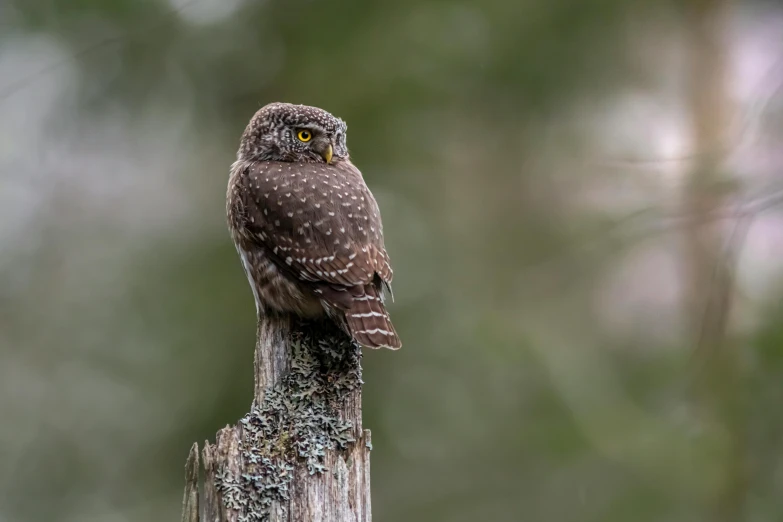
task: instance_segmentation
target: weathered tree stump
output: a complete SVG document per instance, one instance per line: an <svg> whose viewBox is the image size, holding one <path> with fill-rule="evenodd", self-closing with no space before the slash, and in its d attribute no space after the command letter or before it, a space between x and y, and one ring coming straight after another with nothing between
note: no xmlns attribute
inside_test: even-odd
<svg viewBox="0 0 783 522"><path fill-rule="evenodd" d="M266 317L259 319L255 355L255 395L250 411L234 426L228 426L217 433L216 444L205 443L201 457L205 472L202 498L198 493L198 451L195 443L186 465L186 485L182 522L221 522L258 521L267 522L369 522L371 518L369 454L371 449L370 432L362 429L361 390L361 348L328 321L308 323L286 318Z"/></svg>

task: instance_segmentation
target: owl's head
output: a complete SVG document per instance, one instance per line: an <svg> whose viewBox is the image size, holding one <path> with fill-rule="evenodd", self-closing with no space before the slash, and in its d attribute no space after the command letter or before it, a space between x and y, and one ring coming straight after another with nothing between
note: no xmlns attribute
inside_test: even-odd
<svg viewBox="0 0 783 522"><path fill-rule="evenodd" d="M311 162L330 163L348 158L346 139L347 126L344 121L321 109L315 107L285 103L271 103L260 109L253 117L243 133L237 156L239 160L256 161Z"/></svg>

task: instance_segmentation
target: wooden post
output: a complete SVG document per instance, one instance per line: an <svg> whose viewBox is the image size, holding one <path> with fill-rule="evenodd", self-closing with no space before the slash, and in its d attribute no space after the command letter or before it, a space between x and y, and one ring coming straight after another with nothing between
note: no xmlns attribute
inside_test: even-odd
<svg viewBox="0 0 783 522"><path fill-rule="evenodd" d="M307 323L287 318L259 318L255 354L255 395L250 411L234 426L228 426L218 432L215 444L205 443L202 454L205 473L200 518L193 518L192 513L199 511L197 450L194 445L186 467L186 485L182 522L238 522L242 521L277 522L371 522L369 453L371 448L370 431L362 429L361 390L361 349L329 322Z"/></svg>

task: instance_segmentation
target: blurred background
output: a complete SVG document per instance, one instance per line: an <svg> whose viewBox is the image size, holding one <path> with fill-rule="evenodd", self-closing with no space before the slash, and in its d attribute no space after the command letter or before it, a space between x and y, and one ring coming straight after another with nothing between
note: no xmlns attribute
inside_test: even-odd
<svg viewBox="0 0 783 522"><path fill-rule="evenodd" d="M225 186L241 132L256 109L273 100L320 106L348 121L351 154L379 200L395 274L394 320L405 345L400 352L365 352L364 426L373 429L373 515L376 522L551 521L770 521L783 519L783 130L783 7L778 2L711 0L398 0L391 2L300 0L0 0L0 521L130 522L178 520L187 450L245 414L251 402L255 315L253 299L225 225Z"/></svg>

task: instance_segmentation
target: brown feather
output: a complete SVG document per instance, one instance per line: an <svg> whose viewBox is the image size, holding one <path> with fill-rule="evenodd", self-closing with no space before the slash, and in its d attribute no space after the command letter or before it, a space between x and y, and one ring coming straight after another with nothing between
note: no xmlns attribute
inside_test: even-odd
<svg viewBox="0 0 783 522"><path fill-rule="evenodd" d="M344 320L337 319L357 341L366 346L399 348L400 342L381 299L382 287L390 284L393 275L383 241L381 220L377 204L358 171L348 160L341 160L334 165L264 161L236 163L232 171L227 207L230 226L250 279L260 307L307 316L321 313L344 314Z"/></svg>

